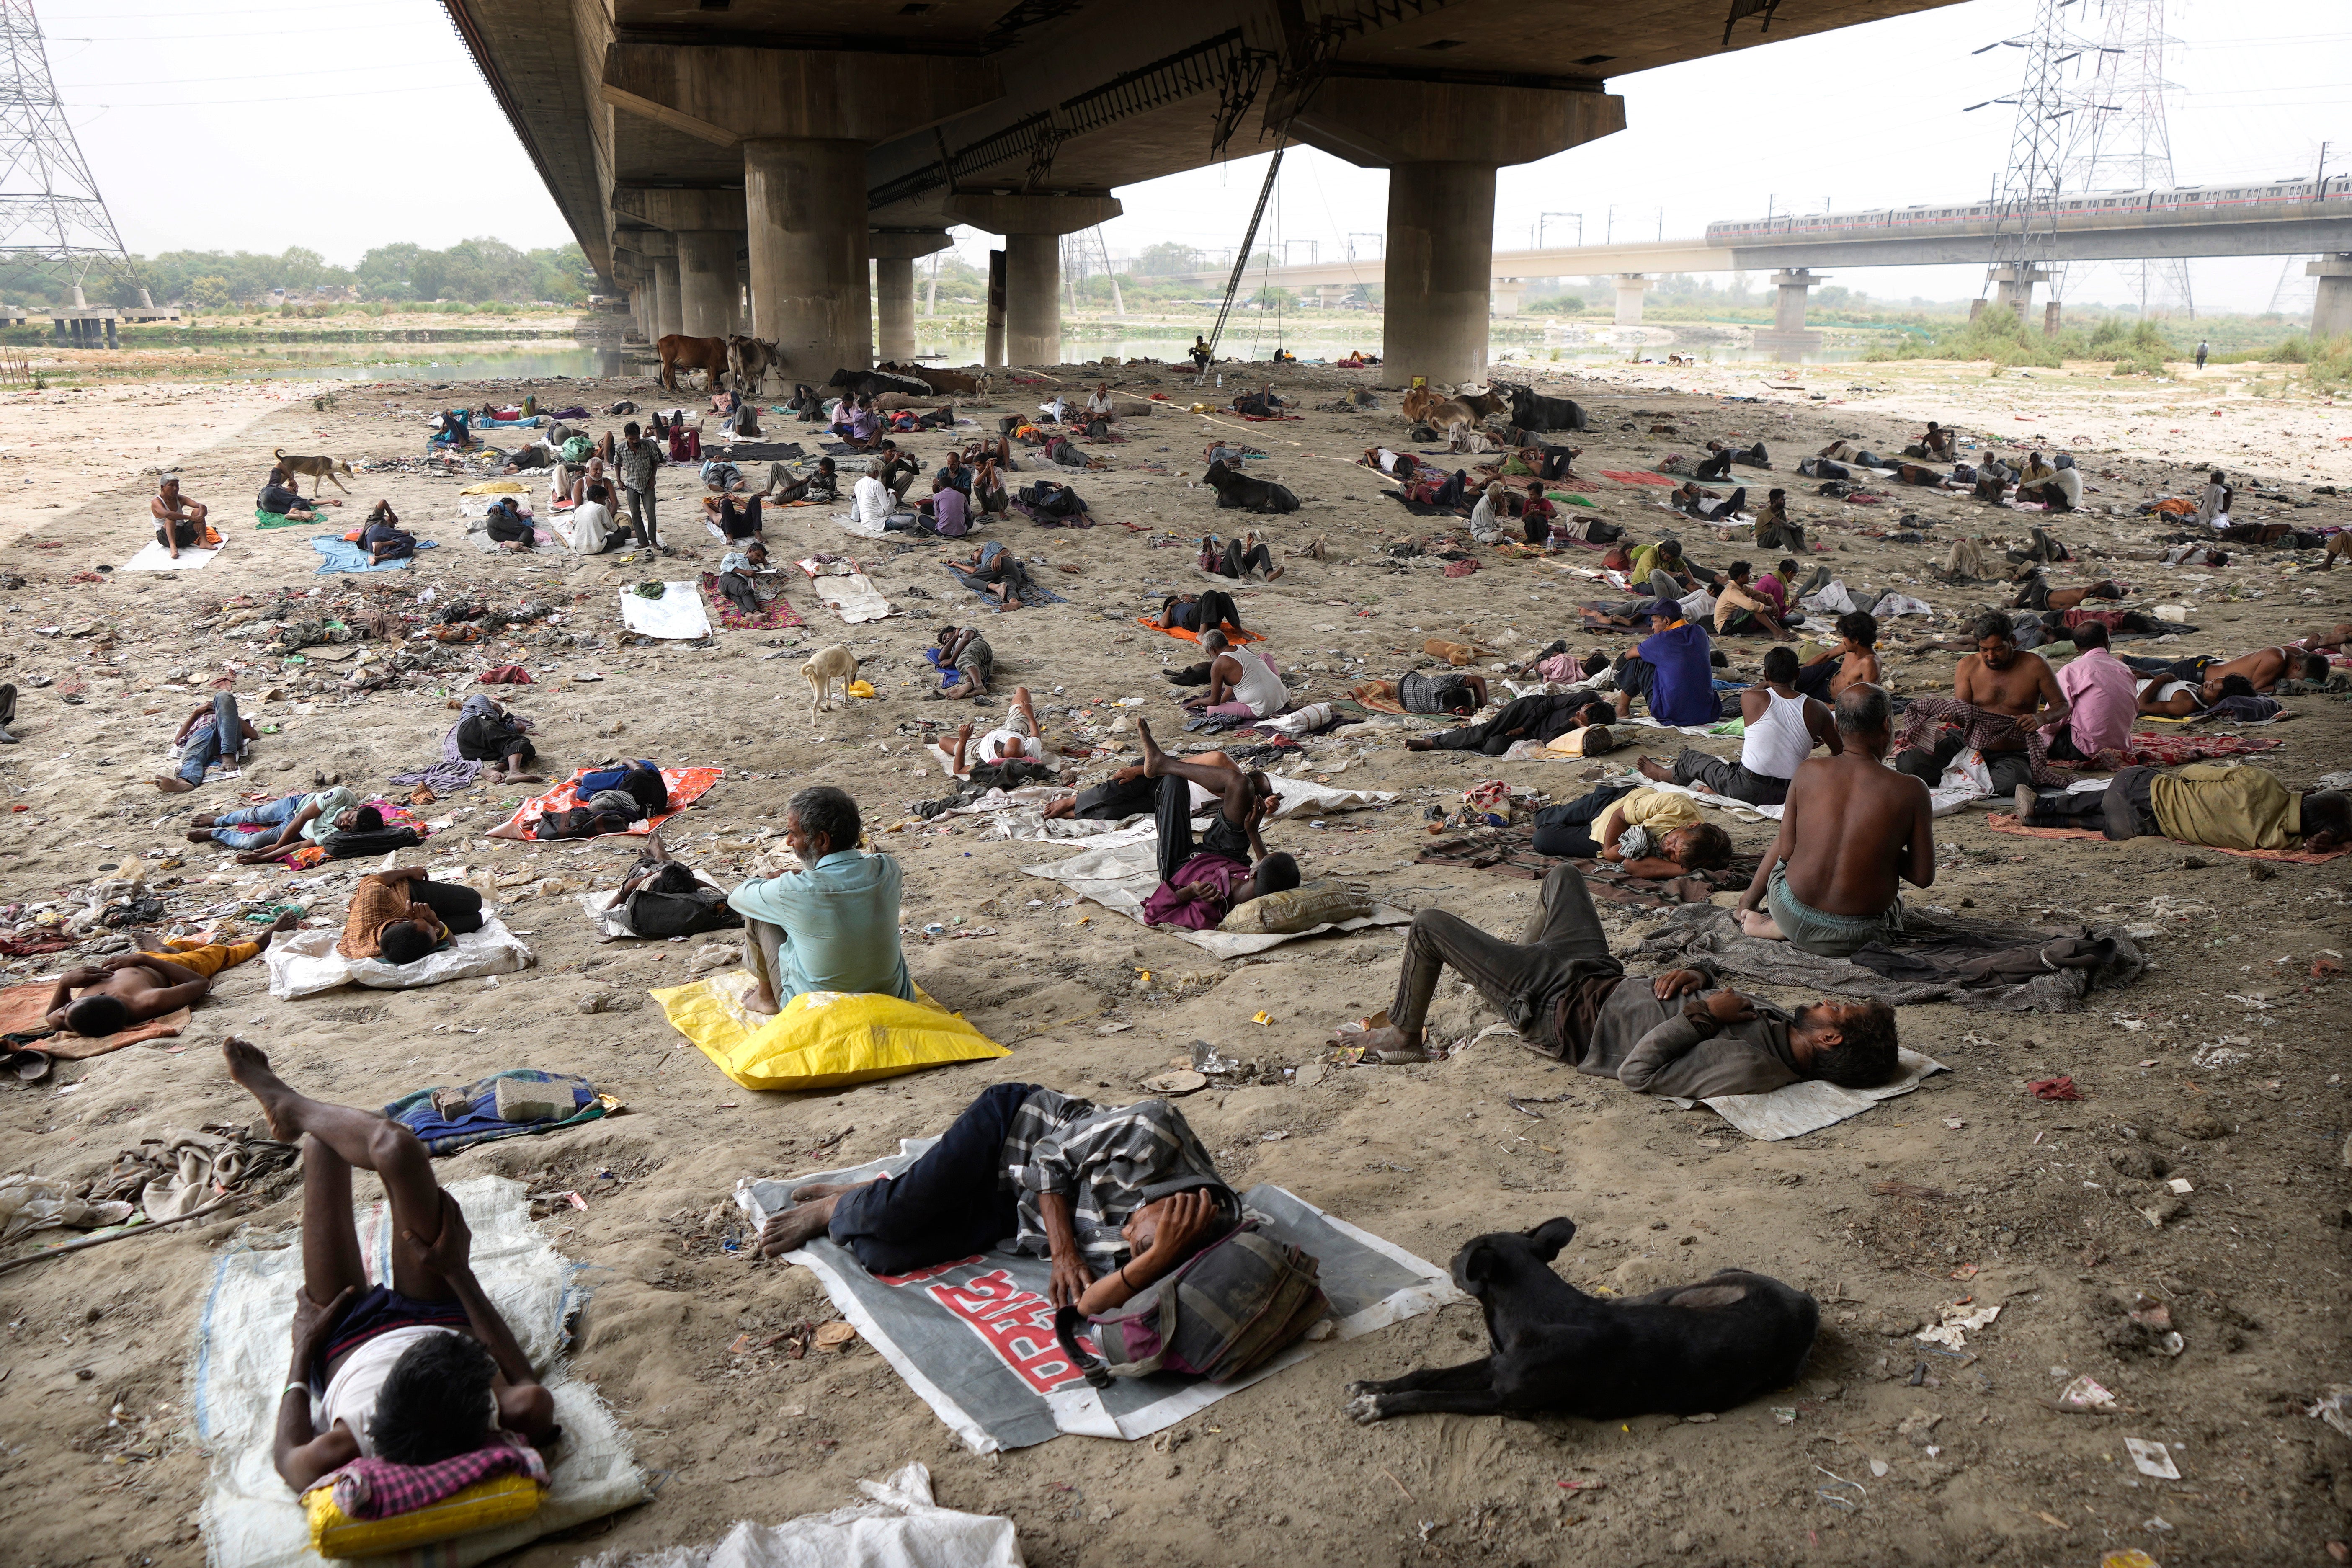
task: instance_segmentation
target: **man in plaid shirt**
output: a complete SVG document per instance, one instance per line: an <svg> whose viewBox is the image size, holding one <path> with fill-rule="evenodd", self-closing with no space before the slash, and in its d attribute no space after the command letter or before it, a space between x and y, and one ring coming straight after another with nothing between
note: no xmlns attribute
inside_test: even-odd
<svg viewBox="0 0 2352 1568"><path fill-rule="evenodd" d="M667 555L673 552L658 542L655 487L656 474L667 460L657 444L641 439L641 426L633 420L624 426L625 442L616 454L616 467L627 496L631 522L639 544Z"/></svg>
<svg viewBox="0 0 2352 1568"><path fill-rule="evenodd" d="M1239 1216L1239 1204L1181 1114L1161 1099L1107 1109L1033 1084L1005 1083L983 1091L931 1149L898 1175L853 1185L814 1184L793 1190L794 1207L769 1220L761 1248L772 1257L828 1237L877 1275L904 1274L997 1247L1051 1258L1051 1300L1095 1315L1118 1306L1228 1231Z"/></svg>

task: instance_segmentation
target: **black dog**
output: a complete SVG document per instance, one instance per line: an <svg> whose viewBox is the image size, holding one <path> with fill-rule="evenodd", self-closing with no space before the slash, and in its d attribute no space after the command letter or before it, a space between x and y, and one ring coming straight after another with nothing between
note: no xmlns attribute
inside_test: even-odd
<svg viewBox="0 0 2352 1568"><path fill-rule="evenodd" d="M1300 503L1295 494L1280 483L1248 477L1220 459L1210 464L1203 477L1217 492L1220 510L1244 510L1262 513L1290 513L1298 510Z"/></svg>
<svg viewBox="0 0 2352 1568"><path fill-rule="evenodd" d="M1706 1281L1621 1301L1588 1297L1559 1278L1548 1266L1576 1233L1573 1221L1556 1217L1527 1233L1493 1233L1475 1238L1457 1253L1451 1267L1457 1286L1482 1302L1492 1347L1490 1356L1462 1365L1349 1385L1347 1413L1364 1425L1417 1412L1474 1415L1556 1413L1599 1420L1656 1413L1688 1415L1725 1411L1792 1382L1811 1350L1819 1324L1814 1299L1767 1276L1728 1270Z"/></svg>
<svg viewBox="0 0 2352 1568"><path fill-rule="evenodd" d="M1510 417L1513 424L1530 431L1585 431L1590 429L1589 419L1584 410L1575 401L1539 395L1527 388L1515 386L1504 387L1497 383L1498 389L1507 390L1510 399Z"/></svg>

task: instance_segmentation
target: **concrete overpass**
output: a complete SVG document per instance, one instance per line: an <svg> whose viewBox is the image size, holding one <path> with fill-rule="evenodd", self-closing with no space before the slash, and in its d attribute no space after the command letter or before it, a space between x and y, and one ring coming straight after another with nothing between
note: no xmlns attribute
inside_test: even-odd
<svg viewBox="0 0 2352 1568"><path fill-rule="evenodd" d="M873 263L885 357L911 355L913 258L945 246L950 224L1004 236L992 267L990 359L1023 363L1060 359L1058 237L1118 215L1118 187L1297 141L1390 174L1383 285L1388 374L1471 381L1485 371L1496 168L1544 157L1624 128L1623 102L1605 90L1609 76L1954 4L1954 0L1663 0L1600 7L1580 0L1193 0L1181 7L1115 0L442 0L593 265L629 296L647 336L749 330L778 342L793 375L811 380L873 357L868 264Z"/></svg>

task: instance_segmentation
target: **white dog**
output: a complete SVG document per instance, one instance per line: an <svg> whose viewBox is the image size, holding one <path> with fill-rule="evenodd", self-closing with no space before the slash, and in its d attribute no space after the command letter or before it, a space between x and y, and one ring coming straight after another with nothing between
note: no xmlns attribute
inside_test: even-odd
<svg viewBox="0 0 2352 1568"><path fill-rule="evenodd" d="M812 722L815 722L820 710L833 710L833 682L838 679L845 689L858 676L858 661L846 647L835 646L821 650L802 667L802 672L812 687Z"/></svg>

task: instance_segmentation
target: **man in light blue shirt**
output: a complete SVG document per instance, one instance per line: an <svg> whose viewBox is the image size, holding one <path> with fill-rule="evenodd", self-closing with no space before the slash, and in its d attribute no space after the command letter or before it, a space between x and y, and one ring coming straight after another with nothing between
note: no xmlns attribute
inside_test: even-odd
<svg viewBox="0 0 2352 1568"><path fill-rule="evenodd" d="M802 870L741 883L730 894L730 906L747 918L745 959L760 984L745 1005L755 1012L772 1013L797 994L819 991L915 997L898 932L903 876L898 861L887 853L863 857L856 849L863 829L858 808L845 791L817 785L795 794L786 806L785 843L802 861Z"/></svg>

